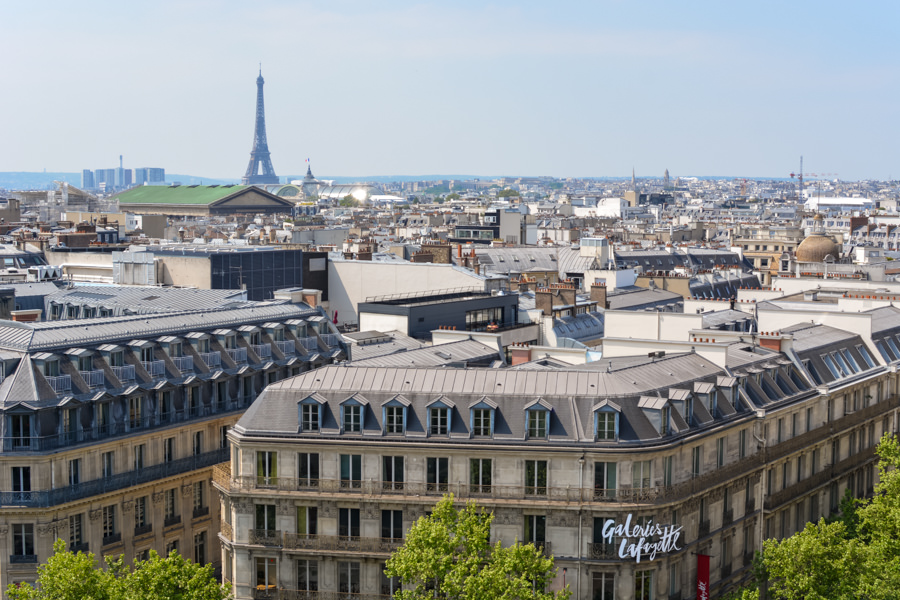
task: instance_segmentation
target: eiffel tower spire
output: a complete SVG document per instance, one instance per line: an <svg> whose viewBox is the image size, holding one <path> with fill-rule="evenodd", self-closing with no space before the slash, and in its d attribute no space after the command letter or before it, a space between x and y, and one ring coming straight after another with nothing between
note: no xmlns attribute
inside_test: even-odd
<svg viewBox="0 0 900 600"><path fill-rule="evenodd" d="M242 184L278 184L279 180L272 165L266 137L263 87L265 82L260 70L257 80L257 97L256 116L253 147L251 151L250 161L246 172L242 180Z"/></svg>

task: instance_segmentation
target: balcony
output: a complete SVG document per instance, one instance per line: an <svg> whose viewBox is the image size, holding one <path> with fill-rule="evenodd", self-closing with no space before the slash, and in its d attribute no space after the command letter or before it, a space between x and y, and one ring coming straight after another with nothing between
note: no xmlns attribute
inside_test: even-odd
<svg viewBox="0 0 900 600"><path fill-rule="evenodd" d="M197 507L193 509L192 516L193 519L198 519L209 515L209 506L203 507Z"/></svg>
<svg viewBox="0 0 900 600"><path fill-rule="evenodd" d="M147 372L153 379L157 379L165 377L165 365L163 360L155 360L153 361L142 361L141 364Z"/></svg>
<svg viewBox="0 0 900 600"><path fill-rule="evenodd" d="M153 529L152 524L147 524L140 526L136 526L134 530L134 538L152 532Z"/></svg>
<svg viewBox="0 0 900 600"><path fill-rule="evenodd" d="M252 544L273 547L278 547L282 545L282 535L280 530L250 529L249 532L249 543Z"/></svg>
<svg viewBox="0 0 900 600"><path fill-rule="evenodd" d="M588 558L594 560L616 560L619 558L614 544L610 543L591 543L589 545Z"/></svg>
<svg viewBox="0 0 900 600"><path fill-rule="evenodd" d="M755 553L753 552L745 552L743 555L743 562L744 566L748 566L751 565L754 559Z"/></svg>
<svg viewBox="0 0 900 600"><path fill-rule="evenodd" d="M723 516L722 521L723 527L733 522L733 509L729 508L729 509L723 511Z"/></svg>
<svg viewBox="0 0 900 600"><path fill-rule="evenodd" d="M81 377L90 388L102 387L105 383L105 375L103 370L92 370L88 371L78 371Z"/></svg>
<svg viewBox="0 0 900 600"><path fill-rule="evenodd" d="M79 552L88 553L89 551L89 543L85 542L75 544L69 544L69 551L76 554Z"/></svg>
<svg viewBox="0 0 900 600"><path fill-rule="evenodd" d="M284 533L282 543L285 550L301 550L331 552L336 551L361 552L369 554L390 554L403 545L404 540L397 538L375 538L352 536L333 536Z"/></svg>
<svg viewBox="0 0 900 600"><path fill-rule="evenodd" d="M171 361L172 360L178 370L182 373L193 372L193 358L189 356L181 356L179 357L172 357Z"/></svg>
<svg viewBox="0 0 900 600"><path fill-rule="evenodd" d="M135 381L135 369L134 365L124 365L122 366L115 366L111 367L114 374L119 381L123 383Z"/></svg>
<svg viewBox="0 0 900 600"><path fill-rule="evenodd" d="M755 496L751 496L745 504L745 516L755 511Z"/></svg>
<svg viewBox="0 0 900 600"><path fill-rule="evenodd" d="M251 347L258 357L262 360L271 359L272 355L272 350L270 344L260 344L258 345L251 345Z"/></svg>
<svg viewBox="0 0 900 600"><path fill-rule="evenodd" d="M229 456L228 448L223 448L209 452L114 475L104 478L96 479L57 489L25 492L0 492L0 507L19 506L34 508L45 508L131 487L164 478L212 466L227 460Z"/></svg>
<svg viewBox="0 0 900 600"><path fill-rule="evenodd" d="M298 341L303 348L308 352L314 352L318 351L319 347L317 338L311 336L307 337L298 339Z"/></svg>
<svg viewBox="0 0 900 600"><path fill-rule="evenodd" d="M13 554L15 555L10 555L9 560L10 564L22 564L37 563L37 555L31 554Z"/></svg>
<svg viewBox="0 0 900 600"><path fill-rule="evenodd" d="M536 541L532 542L537 549L546 557L552 557L552 543L548 541Z"/></svg>
<svg viewBox="0 0 900 600"><path fill-rule="evenodd" d="M732 572L732 564L728 564L721 567L721 579L725 579L731 576Z"/></svg>
<svg viewBox="0 0 900 600"><path fill-rule="evenodd" d="M237 364L243 364L247 362L247 355L246 348L232 348L226 350L231 360Z"/></svg>
<svg viewBox="0 0 900 600"><path fill-rule="evenodd" d="M288 356L296 354L296 346L293 341L287 340L289 341L275 341L276 345L281 353L286 356Z"/></svg>
<svg viewBox="0 0 900 600"><path fill-rule="evenodd" d="M103 546L107 546L119 543L121 542L121 533L116 533L103 537L102 544Z"/></svg>
<svg viewBox="0 0 900 600"><path fill-rule="evenodd" d="M211 369L220 367L221 363L221 354L217 351L213 351L215 352L199 353L201 360Z"/></svg>
<svg viewBox="0 0 900 600"><path fill-rule="evenodd" d="M61 375L57 376L44 376L53 390L58 394L63 392L67 392L71 390L71 377L68 375Z"/></svg>
<svg viewBox="0 0 900 600"><path fill-rule="evenodd" d="M342 336L335 334L321 334L320 339L330 348L336 347L340 345L340 341L342 340Z"/></svg>
<svg viewBox="0 0 900 600"><path fill-rule="evenodd" d="M261 584L252 590L252 596L254 600L390 600L394 597L388 594L380 595L345 592L332 592L297 590L268 587Z"/></svg>
<svg viewBox="0 0 900 600"><path fill-rule="evenodd" d="M169 527L181 524L181 515L174 515L164 518L164 527Z"/></svg>
<svg viewBox="0 0 900 600"><path fill-rule="evenodd" d="M708 535L710 531L710 522L707 518L707 520L702 520L699 524L699 528L698 537L702 537Z"/></svg>

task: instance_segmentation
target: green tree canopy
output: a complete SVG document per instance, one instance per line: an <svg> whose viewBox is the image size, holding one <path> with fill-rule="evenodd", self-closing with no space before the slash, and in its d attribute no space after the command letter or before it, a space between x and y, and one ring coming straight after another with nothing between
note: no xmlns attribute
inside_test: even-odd
<svg viewBox="0 0 900 600"><path fill-rule="evenodd" d="M875 489L875 494L871 500L843 499L841 518L829 523L823 518L817 523L808 523L802 531L784 540L766 540L756 562L756 586L741 591L735 596L743 600L760 599L759 587L767 588L769 598L788 600L847 600L863 598L870 600L886 600L900 597L900 468L900 444L895 437L885 435L878 446L880 482Z"/></svg>
<svg viewBox="0 0 900 600"><path fill-rule="evenodd" d="M219 584L215 579L211 565L199 565L186 560L175 552L164 558L151 549L149 560L136 562L133 570L128 569L121 556L116 559L106 558L106 569L98 568L95 556L91 553L74 553L67 551L64 540L57 540L54 544L54 553L45 564L39 566L37 585L22 584L8 586L7 594L11 600L224 600L231 597L230 586Z"/></svg>
<svg viewBox="0 0 900 600"><path fill-rule="evenodd" d="M431 515L420 518L410 529L404 543L387 562L385 573L390 577L398 577L405 589L395 594L396 600L431 600L435 599L462 600L566 600L570 594L568 588L555 592L544 591L556 574L552 558L544 557L541 551L532 544L524 545L517 543L505 549L498 541L493 547L490 543L490 528L493 516L470 502L462 509L456 509L452 493L439 501Z"/></svg>
<svg viewBox="0 0 900 600"><path fill-rule="evenodd" d="M344 207L355 207L359 206L359 202L352 194L348 194L342 198L339 202L339 206Z"/></svg>
<svg viewBox="0 0 900 600"><path fill-rule="evenodd" d="M497 197L517 197L521 195L519 191L507 188L502 190L497 193Z"/></svg>

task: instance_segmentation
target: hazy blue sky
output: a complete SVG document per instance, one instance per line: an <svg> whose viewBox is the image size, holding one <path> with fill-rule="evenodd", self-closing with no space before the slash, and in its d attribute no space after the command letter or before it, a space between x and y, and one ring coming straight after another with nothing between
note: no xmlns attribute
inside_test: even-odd
<svg viewBox="0 0 900 600"><path fill-rule="evenodd" d="M845 179L899 177L900 2L734 2L646 1L537 2L273 1L0 1L0 171L72 171L116 166L121 153L127 167L162 166L169 172L215 177L240 177L246 168L252 141L257 65L263 66L269 148L278 175L303 173L308 156L320 175L370 175L456 173L495 175L612 176L660 176L667 167L673 175L788 176L804 154L807 172L835 172Z"/></svg>

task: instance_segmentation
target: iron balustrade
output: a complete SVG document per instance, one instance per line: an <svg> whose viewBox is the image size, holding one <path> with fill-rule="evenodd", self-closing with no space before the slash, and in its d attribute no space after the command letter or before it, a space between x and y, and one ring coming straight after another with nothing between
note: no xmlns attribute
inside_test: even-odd
<svg viewBox="0 0 900 600"><path fill-rule="evenodd" d="M588 550L588 558L594 560L614 560L619 558L615 543L590 543Z"/></svg>
<svg viewBox="0 0 900 600"><path fill-rule="evenodd" d="M165 376L165 365L163 360L156 360L152 361L141 361L142 366L152 378L160 378Z"/></svg>
<svg viewBox="0 0 900 600"><path fill-rule="evenodd" d="M298 590L282 588L268 588L261 585L252 589L252 596L254 600L390 600L394 597L388 594L382 595L368 594L349 592L333 592Z"/></svg>
<svg viewBox="0 0 900 600"><path fill-rule="evenodd" d="M325 345L331 348L339 346L342 336L335 334L321 334L320 337Z"/></svg>
<svg viewBox="0 0 900 600"><path fill-rule="evenodd" d="M12 564L19 564L38 563L37 555L31 554L15 554L10 556L8 561Z"/></svg>
<svg viewBox="0 0 900 600"><path fill-rule="evenodd" d="M249 529L249 544L277 547L282 546L282 532L279 530L257 529Z"/></svg>
<svg viewBox="0 0 900 600"><path fill-rule="evenodd" d="M212 351L214 352L203 353L199 353L200 359L210 368L218 368L221 364L221 355L219 351Z"/></svg>
<svg viewBox="0 0 900 600"><path fill-rule="evenodd" d="M298 341L305 350L309 352L313 352L318 350L318 341L316 337L310 336L311 337L299 338Z"/></svg>
<svg viewBox="0 0 900 600"><path fill-rule="evenodd" d="M293 341L287 340L289 341L277 341L275 342L280 352L284 355L292 355L296 354L296 346Z"/></svg>
<svg viewBox="0 0 900 600"><path fill-rule="evenodd" d="M698 537L702 537L709 534L710 530L710 520L704 520L699 523Z"/></svg>
<svg viewBox="0 0 900 600"><path fill-rule="evenodd" d="M46 508L110 492L212 466L229 459L229 449L223 448L209 452L118 474L103 478L83 482L75 485L57 489L25 492L0 492L0 508L13 506L33 508Z"/></svg>
<svg viewBox="0 0 900 600"><path fill-rule="evenodd" d="M107 546L119 543L121 542L121 533L116 533L108 536L104 536L102 542L102 546Z"/></svg>
<svg viewBox="0 0 900 600"><path fill-rule="evenodd" d="M200 507L194 508L192 514L192 518L195 519L201 518L209 515L209 506Z"/></svg>
<svg viewBox="0 0 900 600"><path fill-rule="evenodd" d="M82 542L84 543L75 544L69 543L69 551L77 554L78 552L89 553L89 542Z"/></svg>
<svg viewBox="0 0 900 600"><path fill-rule="evenodd" d="M247 359L247 355L246 348L240 347L242 348L234 348L226 350L228 354L232 361L238 364L242 363L246 363Z"/></svg>
<svg viewBox="0 0 900 600"><path fill-rule="evenodd" d="M134 530L134 538L152 532L153 529L152 524L148 524L141 526L136 526Z"/></svg>
<svg viewBox="0 0 900 600"><path fill-rule="evenodd" d="M57 376L44 376L54 392L58 394L62 392L67 392L71 390L71 376L67 375L61 375Z"/></svg>
<svg viewBox="0 0 900 600"><path fill-rule="evenodd" d="M175 515L174 516L166 517L164 520L164 527L170 527L175 525L179 525L181 522L181 515Z"/></svg>
<svg viewBox="0 0 900 600"><path fill-rule="evenodd" d="M115 366L111 367L114 374L119 381L123 383L133 381L135 380L135 369L134 365L125 365L121 366Z"/></svg>
<svg viewBox="0 0 900 600"><path fill-rule="evenodd" d="M182 356L178 357L174 357L171 359L175 365L178 370L182 373L189 372L193 371L193 358L190 356Z"/></svg>
<svg viewBox="0 0 900 600"><path fill-rule="evenodd" d="M105 374L103 370L78 371L81 377L90 388L94 388L104 386L105 382Z"/></svg>
<svg viewBox="0 0 900 600"><path fill-rule="evenodd" d="M272 354L271 344L250 345L256 355L261 359L266 359L271 358Z"/></svg>
<svg viewBox="0 0 900 600"><path fill-rule="evenodd" d="M289 533L285 532L282 537L281 545L286 550L301 550L330 552L337 551L360 552L372 554L390 554L404 544L403 538L380 538L353 536L314 535L306 534Z"/></svg>

